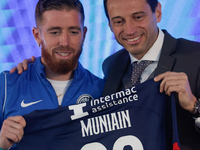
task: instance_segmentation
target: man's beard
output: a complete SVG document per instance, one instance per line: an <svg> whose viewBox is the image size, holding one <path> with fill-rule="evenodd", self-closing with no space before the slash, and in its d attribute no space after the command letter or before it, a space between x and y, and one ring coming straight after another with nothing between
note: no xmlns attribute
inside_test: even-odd
<svg viewBox="0 0 200 150"><path fill-rule="evenodd" d="M72 71L76 68L78 64L78 60L82 52L82 47L80 47L80 49L76 54L75 53L75 49L69 46L60 46L53 49L52 50L52 55L50 55L48 51L45 47L43 43L42 44L42 56L46 64L48 65L49 69L55 73L60 74L66 74ZM54 53L55 53L58 49L60 53L61 52L71 52L71 53L75 54L72 58L71 59L63 60L56 58Z"/></svg>

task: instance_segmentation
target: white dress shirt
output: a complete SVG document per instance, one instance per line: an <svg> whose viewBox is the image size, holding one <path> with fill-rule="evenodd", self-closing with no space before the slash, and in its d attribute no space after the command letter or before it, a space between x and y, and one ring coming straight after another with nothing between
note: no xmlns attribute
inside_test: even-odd
<svg viewBox="0 0 200 150"><path fill-rule="evenodd" d="M129 53L131 61L131 64L136 61L137 61L138 64L141 60L150 60L154 62L150 64L150 65L146 67L141 76L141 78L140 83L141 83L147 80L148 78L153 72L156 68L158 64L159 56L160 58L161 49L163 44L164 38L164 34L160 28L159 29L159 33L157 38L154 44L153 45L143 57L139 60L134 57L134 56Z"/></svg>

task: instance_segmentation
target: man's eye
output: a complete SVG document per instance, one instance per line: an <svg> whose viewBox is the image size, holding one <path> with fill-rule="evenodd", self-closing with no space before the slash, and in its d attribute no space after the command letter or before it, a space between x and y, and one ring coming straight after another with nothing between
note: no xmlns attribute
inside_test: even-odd
<svg viewBox="0 0 200 150"><path fill-rule="evenodd" d="M115 22L114 20L114 25L119 26L123 24L124 23L120 20L116 20Z"/></svg>
<svg viewBox="0 0 200 150"><path fill-rule="evenodd" d="M142 16L137 16L134 18L138 21L143 20L144 16L145 15L140 15Z"/></svg>
<svg viewBox="0 0 200 150"><path fill-rule="evenodd" d="M78 31L71 31L71 33L75 35L79 33Z"/></svg>
<svg viewBox="0 0 200 150"><path fill-rule="evenodd" d="M49 33L53 35L55 35L59 33L56 31L52 32Z"/></svg>
<svg viewBox="0 0 200 150"><path fill-rule="evenodd" d="M116 21L115 24L119 24L123 21Z"/></svg>
<svg viewBox="0 0 200 150"><path fill-rule="evenodd" d="M135 17L138 19L142 18L142 16L137 16L139 17Z"/></svg>

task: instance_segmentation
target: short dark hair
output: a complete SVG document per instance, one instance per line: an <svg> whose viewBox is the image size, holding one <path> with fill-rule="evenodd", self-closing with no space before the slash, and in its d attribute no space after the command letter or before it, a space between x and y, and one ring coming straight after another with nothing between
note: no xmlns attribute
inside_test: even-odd
<svg viewBox="0 0 200 150"><path fill-rule="evenodd" d="M35 20L37 25L41 22L43 21L43 15L45 11L52 10L61 10L65 8L70 9L75 9L79 11L82 16L82 23L84 24L85 17L84 10L82 3L78 0L39 0L36 6L35 13Z"/></svg>
<svg viewBox="0 0 200 150"><path fill-rule="evenodd" d="M150 6L153 13L155 13L156 8L158 4L158 0L146 0L146 1ZM106 16L108 19L109 21L109 17L107 7L107 1L109 0L104 0L104 8Z"/></svg>

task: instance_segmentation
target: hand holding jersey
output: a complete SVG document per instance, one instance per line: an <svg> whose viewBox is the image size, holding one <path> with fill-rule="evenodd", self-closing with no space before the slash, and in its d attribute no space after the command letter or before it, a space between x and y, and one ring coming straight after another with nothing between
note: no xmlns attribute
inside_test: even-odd
<svg viewBox="0 0 200 150"><path fill-rule="evenodd" d="M16 116L12 117L7 118L9 119L4 120L3 125L1 129L0 138L0 147L3 149L8 149L15 143L19 143L21 140L24 134L24 128L26 125L25 119L21 116Z"/></svg>
<svg viewBox="0 0 200 150"><path fill-rule="evenodd" d="M167 72L162 74L161 74L154 78L154 81L162 81L160 85L160 91L161 93L164 92L168 95L170 96L172 92L174 92L178 93L179 102L182 108L191 112L192 114L194 111L195 102L197 101L196 97L192 94L188 79L186 74L185 73Z"/></svg>

